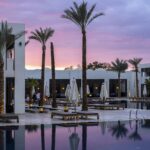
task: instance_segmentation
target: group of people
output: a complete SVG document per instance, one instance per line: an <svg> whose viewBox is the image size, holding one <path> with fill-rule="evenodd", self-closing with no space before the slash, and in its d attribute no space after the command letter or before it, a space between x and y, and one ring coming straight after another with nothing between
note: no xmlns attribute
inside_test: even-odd
<svg viewBox="0 0 150 150"><path fill-rule="evenodd" d="M40 101L40 94L41 96L40 92L35 92L32 97L33 102L35 102L35 103ZM26 97L26 101L27 103L31 100L28 94Z"/></svg>

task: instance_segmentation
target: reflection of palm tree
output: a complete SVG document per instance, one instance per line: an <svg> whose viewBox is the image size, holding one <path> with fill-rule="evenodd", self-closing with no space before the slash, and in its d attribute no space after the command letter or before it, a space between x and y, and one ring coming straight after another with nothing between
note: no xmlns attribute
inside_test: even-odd
<svg viewBox="0 0 150 150"><path fill-rule="evenodd" d="M36 125L26 125L25 128L28 132L36 132L38 128L38 126Z"/></svg>
<svg viewBox="0 0 150 150"><path fill-rule="evenodd" d="M87 126L83 124L82 127L82 150L86 150L87 148L86 149L87 145Z"/></svg>
<svg viewBox="0 0 150 150"><path fill-rule="evenodd" d="M105 134L106 130L106 125L107 127L106 122L102 122L100 123L101 129L101 131L103 135Z"/></svg>
<svg viewBox="0 0 150 150"><path fill-rule="evenodd" d="M3 130L0 130L0 149L3 150L4 150L4 134Z"/></svg>
<svg viewBox="0 0 150 150"><path fill-rule="evenodd" d="M44 128L44 124L41 124L41 140L42 150L45 150L45 139Z"/></svg>
<svg viewBox="0 0 150 150"><path fill-rule="evenodd" d="M112 136L116 136L117 139L121 138L126 137L128 130L125 126L125 124L121 124L120 120L119 122L118 120L118 124L112 127L111 127L110 131L112 132Z"/></svg>
<svg viewBox="0 0 150 150"><path fill-rule="evenodd" d="M130 135L129 134L129 139L136 141L142 140L142 139L139 133L138 132L138 120L136 120L136 123L134 132Z"/></svg>
<svg viewBox="0 0 150 150"><path fill-rule="evenodd" d="M55 145L56 131L56 125L54 124L52 124L52 135L51 140L52 138L51 146L51 150L55 150Z"/></svg>

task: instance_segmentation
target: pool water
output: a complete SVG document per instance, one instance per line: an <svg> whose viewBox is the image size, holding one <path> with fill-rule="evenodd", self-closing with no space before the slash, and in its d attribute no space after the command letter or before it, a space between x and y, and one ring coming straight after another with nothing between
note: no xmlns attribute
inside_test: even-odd
<svg viewBox="0 0 150 150"><path fill-rule="evenodd" d="M135 121L117 122L112 122L90 123L69 124L39 125L18 126L4 127L0 127L0 150L150 150L150 120L133 120Z"/></svg>

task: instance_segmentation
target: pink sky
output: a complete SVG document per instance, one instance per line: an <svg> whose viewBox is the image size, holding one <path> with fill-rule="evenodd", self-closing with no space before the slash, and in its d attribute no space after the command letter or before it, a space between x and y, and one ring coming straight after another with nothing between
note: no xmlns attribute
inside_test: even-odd
<svg viewBox="0 0 150 150"><path fill-rule="evenodd" d="M138 0L134 1L128 0L91 0L93 1L87 0L88 4L91 5L95 3L97 4L96 12L104 12L105 16L100 17L96 20L88 27L87 32L87 59L88 63L94 61L106 62L110 62L118 57L123 59L127 59L135 57L143 57L143 63L149 63L150 37L150 10L148 6L150 6L150 2L146 0ZM71 0L53 0L55 1L47 0L0 0L0 16L1 20L6 20L9 22L25 23L27 32L26 39L27 39L31 32L40 27L52 27L55 31L54 36L49 40L47 44L46 61L46 66L50 66L50 42L54 42L55 48L55 60L57 68L62 68L67 67L72 65L77 67L77 64L81 64L81 36L80 29L75 25L67 20L63 19L60 17L63 13L64 9L68 8L73 5ZM26 68L39 68L41 65L41 46L38 42L34 41L30 41L29 46L28 44L25 51L26 55ZM79 3L83 0L75 0Z"/></svg>

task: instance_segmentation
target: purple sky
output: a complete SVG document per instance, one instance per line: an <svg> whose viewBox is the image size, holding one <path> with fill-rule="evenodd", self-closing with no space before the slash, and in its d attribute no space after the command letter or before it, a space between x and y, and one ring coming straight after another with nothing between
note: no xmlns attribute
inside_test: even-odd
<svg viewBox="0 0 150 150"><path fill-rule="evenodd" d="M150 1L146 0L86 0L90 6L95 3L97 3L96 12L104 12L106 16L102 16L96 19L87 29L87 53L88 63L96 60L102 62L110 62L118 57L123 59L127 59L135 57L143 57L143 63L149 62L150 38ZM75 25L69 21L61 18L60 16L62 15L64 10L72 5L72 0L0 0L0 16L1 20L6 20L9 22L15 22L24 23L28 32L27 37L30 35L30 31L36 29L40 27L52 27L55 31L54 36L50 39L47 45L46 65L50 66L49 42L53 40L55 47L56 67L58 68L67 67L71 65L76 66L77 64L81 64L81 36L80 29ZM26 67L31 67L38 68L41 64L41 45L37 42L31 41L26 48ZM76 2L80 2L83 0L76 0Z"/></svg>

